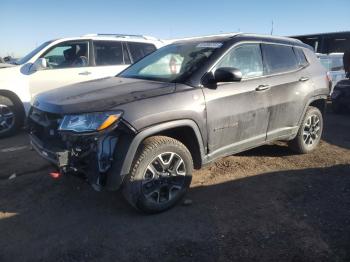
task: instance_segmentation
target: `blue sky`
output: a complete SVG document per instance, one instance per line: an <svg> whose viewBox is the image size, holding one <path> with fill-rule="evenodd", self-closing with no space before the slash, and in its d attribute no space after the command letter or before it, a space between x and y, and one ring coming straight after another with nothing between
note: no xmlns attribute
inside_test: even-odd
<svg viewBox="0 0 350 262"><path fill-rule="evenodd" d="M245 32L269 34L271 29L271 21L274 20L274 35L289 35L350 30L350 0L245 0L241 1L227 0L214 1L184 0L173 1L161 0L146 0L142 1L132 0L121 1L103 0L0 0L0 56L11 54L18 57L23 55L43 42L50 39L69 36L77 36L89 33L122 33L151 35L161 38L170 38L227 32L235 32L239 30Z"/></svg>

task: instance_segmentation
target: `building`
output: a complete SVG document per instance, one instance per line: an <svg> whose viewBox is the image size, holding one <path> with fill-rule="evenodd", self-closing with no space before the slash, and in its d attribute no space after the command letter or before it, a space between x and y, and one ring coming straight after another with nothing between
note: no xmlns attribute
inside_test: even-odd
<svg viewBox="0 0 350 262"><path fill-rule="evenodd" d="M341 32L325 33L305 35L291 36L292 38L296 38L309 45L313 47L317 53L327 54L332 53L343 53L347 50L350 50L350 31L345 31Z"/></svg>

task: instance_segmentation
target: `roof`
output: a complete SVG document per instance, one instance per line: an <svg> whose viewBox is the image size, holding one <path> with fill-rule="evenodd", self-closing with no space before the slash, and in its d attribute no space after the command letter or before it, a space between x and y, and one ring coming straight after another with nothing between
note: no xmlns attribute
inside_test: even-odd
<svg viewBox="0 0 350 262"><path fill-rule="evenodd" d="M156 41L161 39L154 38L156 37L142 35L124 34L120 34L102 33L94 33L92 34L88 34L81 36L84 37L107 37L114 38L131 39L137 39L152 40Z"/></svg>
<svg viewBox="0 0 350 262"><path fill-rule="evenodd" d="M237 32L233 32L231 33L224 33L220 34L206 35L190 37L181 38L173 39L168 39L171 41L178 41L195 40L202 40L203 38L206 39L227 38L231 38L236 35L241 34Z"/></svg>
<svg viewBox="0 0 350 262"><path fill-rule="evenodd" d="M317 33L307 34L299 35L289 36L292 37L308 37L323 36L338 35L345 34L349 34L350 36L350 31L337 31L335 32L331 32L321 33Z"/></svg>
<svg viewBox="0 0 350 262"><path fill-rule="evenodd" d="M242 36L249 37L260 39L263 39L274 40L287 42L292 43L303 44L303 42L297 39L292 38L283 36L269 35L257 34L245 33L244 33L240 35Z"/></svg>
<svg viewBox="0 0 350 262"><path fill-rule="evenodd" d="M232 39L240 37L252 40L269 41L274 40L274 42L283 44L292 44L306 47L310 48L300 40L282 36L266 35L255 34L245 33L226 33L224 34L209 35L203 36L191 37L179 39L173 39L172 41L180 42L203 41L216 41L225 42Z"/></svg>
<svg viewBox="0 0 350 262"><path fill-rule="evenodd" d="M134 42L155 43L165 43L165 41L158 39L154 37L141 35L137 35L119 34L86 34L81 36L75 37L66 37L53 40L54 41L68 41L92 39L93 40L111 40L126 41Z"/></svg>

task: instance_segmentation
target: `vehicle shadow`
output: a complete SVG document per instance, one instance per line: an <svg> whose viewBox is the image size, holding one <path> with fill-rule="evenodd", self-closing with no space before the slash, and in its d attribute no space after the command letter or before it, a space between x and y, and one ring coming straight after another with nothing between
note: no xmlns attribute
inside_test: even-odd
<svg viewBox="0 0 350 262"><path fill-rule="evenodd" d="M325 116L324 123L324 131L322 136L322 140L326 142L337 146L346 149L350 149L350 115L340 114L335 114L328 110ZM287 142L276 142L274 143L268 144L237 154L237 156L256 156L279 157L296 155L297 154L290 149L289 150Z"/></svg>
<svg viewBox="0 0 350 262"><path fill-rule="evenodd" d="M94 192L88 185L77 179L69 177L56 181L40 174L25 177L12 181L5 181L0 184L0 261L350 261L350 165L337 165L331 167L281 171L261 174L254 176L230 180L223 183L209 181L205 184L192 187L187 197L193 201L190 206L179 205L169 211L156 215L145 215L132 210L122 198L120 193L106 192Z"/></svg>
<svg viewBox="0 0 350 262"><path fill-rule="evenodd" d="M287 145L285 142L276 142L276 143L264 145L250 150L239 153L237 156L259 156L276 157L289 156L297 154L291 150Z"/></svg>

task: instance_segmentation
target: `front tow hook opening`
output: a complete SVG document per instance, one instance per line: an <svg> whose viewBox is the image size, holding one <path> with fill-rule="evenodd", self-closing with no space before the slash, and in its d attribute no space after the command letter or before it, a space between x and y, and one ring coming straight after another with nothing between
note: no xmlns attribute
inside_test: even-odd
<svg viewBox="0 0 350 262"><path fill-rule="evenodd" d="M59 172L50 172L49 174L51 178L56 179L58 179L63 175Z"/></svg>

